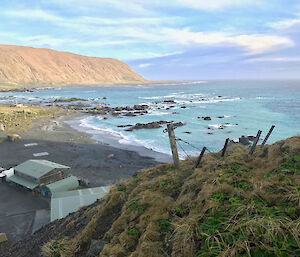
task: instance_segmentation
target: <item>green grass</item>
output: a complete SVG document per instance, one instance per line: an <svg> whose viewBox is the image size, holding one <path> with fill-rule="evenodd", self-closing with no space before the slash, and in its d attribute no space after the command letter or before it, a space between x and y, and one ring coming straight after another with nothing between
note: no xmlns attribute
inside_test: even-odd
<svg viewBox="0 0 300 257"><path fill-rule="evenodd" d="M139 231L135 228L131 228L128 230L128 234L132 236L138 236L139 235Z"/></svg>
<svg viewBox="0 0 300 257"><path fill-rule="evenodd" d="M149 206L145 204L139 204L139 201L137 200L133 200L127 205L127 209L131 210L132 211L144 212Z"/></svg>
<svg viewBox="0 0 300 257"><path fill-rule="evenodd" d="M117 189L119 191L125 191L126 189L127 188L123 185L119 185Z"/></svg>

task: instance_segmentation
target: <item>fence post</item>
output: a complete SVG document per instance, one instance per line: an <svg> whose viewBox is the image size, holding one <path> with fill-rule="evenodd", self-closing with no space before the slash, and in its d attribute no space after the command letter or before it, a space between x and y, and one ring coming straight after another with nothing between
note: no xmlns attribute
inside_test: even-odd
<svg viewBox="0 0 300 257"><path fill-rule="evenodd" d="M196 169L198 167L203 156L207 148L205 147L204 146L199 156L196 164L195 167Z"/></svg>
<svg viewBox="0 0 300 257"><path fill-rule="evenodd" d="M275 127L275 125L272 125L272 126L269 131L264 140L260 147L261 148L263 148L268 139L272 132Z"/></svg>
<svg viewBox="0 0 300 257"><path fill-rule="evenodd" d="M227 147L229 140L229 138L227 138L224 145L222 152L221 157L224 157Z"/></svg>
<svg viewBox="0 0 300 257"><path fill-rule="evenodd" d="M251 148L249 153L251 156L254 152L254 151L259 139L262 132L261 130L258 130L258 132Z"/></svg>
<svg viewBox="0 0 300 257"><path fill-rule="evenodd" d="M170 143L173 159L174 165L177 170L179 167L179 159L177 147L176 145L176 141L175 137L174 128L173 124L167 124L167 128L169 137Z"/></svg>

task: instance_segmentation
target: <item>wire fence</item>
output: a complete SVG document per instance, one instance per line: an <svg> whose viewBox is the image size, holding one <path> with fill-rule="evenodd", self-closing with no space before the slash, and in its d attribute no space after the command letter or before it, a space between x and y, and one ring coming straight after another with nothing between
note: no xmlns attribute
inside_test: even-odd
<svg viewBox="0 0 300 257"><path fill-rule="evenodd" d="M214 151L207 147L203 147L202 149L198 147L184 139L177 137L176 138L174 133L173 132L174 139L177 144L186 157L191 160L192 159L185 148L184 145L187 145L192 148L196 149L196 150L201 152L201 153L197 161L196 162L196 167L199 163L203 155L206 150L210 153L213 153ZM257 135L251 147L249 154L252 155L258 142L259 138L261 134L261 130L259 130ZM262 144L261 147L262 148L268 139L273 130L275 126L273 125L269 131ZM222 157L224 157L228 145L229 139L228 137L225 142L224 146L222 150ZM163 131L164 133L168 132L169 127ZM177 126L172 126L172 130L176 129ZM169 132L169 138L170 136L170 134ZM171 142L171 138L170 138L170 142ZM177 148L176 151L177 153Z"/></svg>

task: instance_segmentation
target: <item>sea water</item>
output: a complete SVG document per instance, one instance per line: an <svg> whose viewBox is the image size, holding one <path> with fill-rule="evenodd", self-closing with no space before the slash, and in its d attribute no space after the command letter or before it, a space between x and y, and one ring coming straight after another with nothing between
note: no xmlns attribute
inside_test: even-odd
<svg viewBox="0 0 300 257"><path fill-rule="evenodd" d="M156 85L131 85L96 87L75 87L42 89L31 92L10 92L0 93L0 102L21 103L40 103L44 104L53 102L57 98L67 98L74 97L88 100L82 104L103 105L112 107L121 106L132 106L138 104L146 104L150 107L146 115L133 117L125 116L109 116L105 119L99 115L86 115L69 122L73 127L94 135L94 138L100 142L126 146L142 146L155 151L170 154L168 134L164 133L165 125L161 128L153 129L144 129L129 131L119 125L134 125L138 123L145 123L162 120L167 121L182 122L186 125L175 129L176 137L183 140L178 142L178 149L182 158L188 155L197 155L204 145L211 151L218 151L222 148L226 138L236 140L243 135L256 135L258 129L262 130L262 138L266 135L271 126L276 125L275 129L269 139L268 143L300 134L300 81L199 81L174 84ZM174 104L163 102L166 100L173 100ZM207 116L211 117L211 121L202 119ZM171 104L175 108L167 109Z"/></svg>

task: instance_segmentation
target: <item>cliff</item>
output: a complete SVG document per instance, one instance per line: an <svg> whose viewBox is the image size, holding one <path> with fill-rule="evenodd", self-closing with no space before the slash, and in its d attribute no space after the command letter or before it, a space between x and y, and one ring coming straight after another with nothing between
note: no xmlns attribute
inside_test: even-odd
<svg viewBox="0 0 300 257"><path fill-rule="evenodd" d="M129 84L146 83L147 81L133 70L126 64L116 59L107 58L89 57L66 52L54 51L55 50L9 45L0 45L0 89L5 90L23 88L28 88L48 86L86 85L102 85Z"/></svg>

